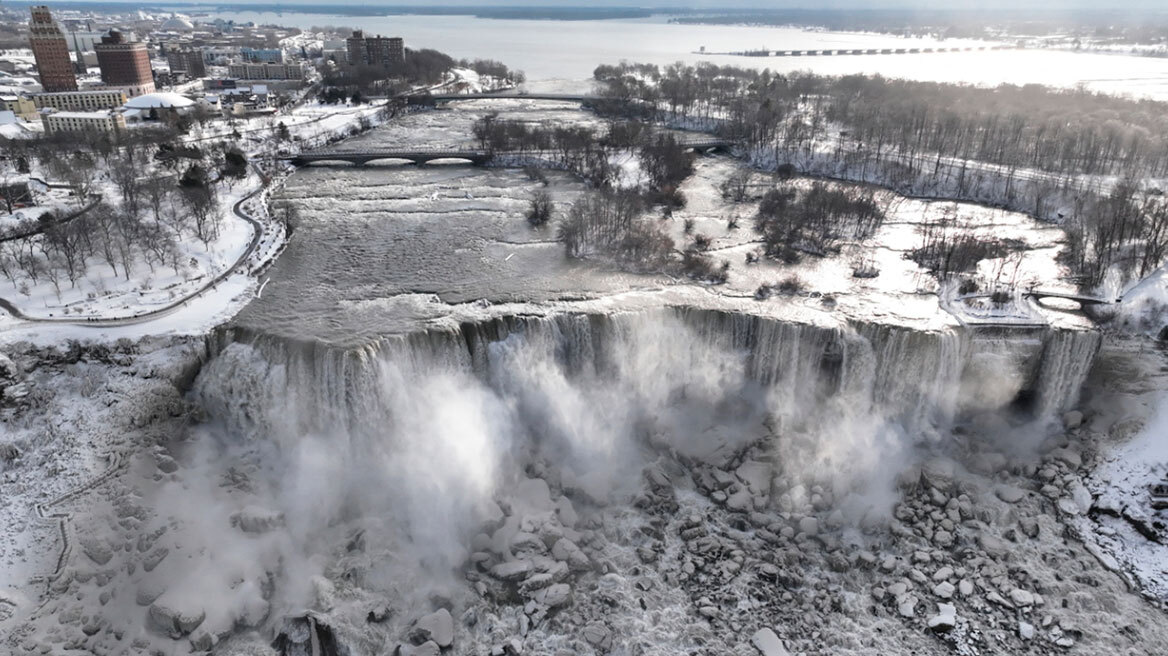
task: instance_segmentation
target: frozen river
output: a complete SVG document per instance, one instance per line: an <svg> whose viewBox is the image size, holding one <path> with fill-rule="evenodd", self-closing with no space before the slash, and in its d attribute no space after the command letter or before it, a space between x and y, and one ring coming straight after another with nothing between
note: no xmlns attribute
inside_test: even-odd
<svg viewBox="0 0 1168 656"><path fill-rule="evenodd" d="M491 58L526 72L530 80L564 79L577 80L590 78L597 64L614 64L624 60L665 65L679 61L766 68L782 72L805 70L831 75L864 73L923 80L959 82L986 85L1035 83L1070 88L1081 85L1093 90L1168 100L1168 59L1047 50L995 51L933 54L760 58L695 54L703 47L709 52L733 52L755 49L849 49L984 46L988 42L897 37L888 35L805 31L795 28L669 24L664 17L633 20L565 21L500 20L460 16L346 16L325 14L244 12L212 14L220 18L305 28L316 26L353 26L371 33L404 37L408 48L435 48L459 58Z"/></svg>
<svg viewBox="0 0 1168 656"><path fill-rule="evenodd" d="M680 250L688 241L687 226L711 239L711 258L731 264L727 284L713 288L665 275L635 275L565 257L553 225L533 230L524 219L530 197L543 186L519 170L439 164L417 167L386 163L362 167L318 165L303 168L290 177L276 199L295 208L295 231L288 248L274 266L264 294L236 317L235 324L293 339L319 340L335 344L363 344L384 334L407 332L439 317L462 316L488 305L512 304L516 312L540 311L571 301L617 302L628 308L660 303L705 305L709 303L809 322L876 321L927 329L953 324L953 318L939 308L933 279L903 254L919 244L918 225L949 211L966 218L982 232L1013 236L1030 246L1017 278L1057 285L1061 272L1054 260L1062 246L1062 231L1019 214L967 204L933 203L888 195L889 220L868 244L847 244L838 256L808 259L794 268L770 261L746 266L746 254L759 249L759 238L750 225L759 197L771 183L760 176L751 201L738 203L724 199L719 189L743 164L725 155L698 157L695 172L681 187L688 205L660 223ZM472 122L489 113L533 123L578 124L602 129L601 120L571 103L528 100L507 102L483 100L455 103L447 110L414 113L335 146L336 150L423 147L465 147L471 145ZM806 278L814 297L758 303L754 291L793 273ZM548 189L561 216L585 189L582 182L567 174L548 170ZM856 262L868 258L881 274L873 280L853 277ZM727 221L736 215L742 226L730 229ZM818 299L820 294L833 297L829 307ZM987 261L987 280L995 263Z"/></svg>

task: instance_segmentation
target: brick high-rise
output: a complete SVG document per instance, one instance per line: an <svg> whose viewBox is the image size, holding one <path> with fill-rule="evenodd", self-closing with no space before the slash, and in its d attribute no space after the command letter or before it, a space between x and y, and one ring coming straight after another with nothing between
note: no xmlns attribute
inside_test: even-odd
<svg viewBox="0 0 1168 656"><path fill-rule="evenodd" d="M126 88L129 96L135 96L154 92L154 81L147 48L144 42L127 40L123 34L116 30L111 30L109 34L102 37L101 43L94 46L103 81L106 85Z"/></svg>
<svg viewBox="0 0 1168 656"><path fill-rule="evenodd" d="M176 48L172 46L166 54L167 59L171 72L184 72L190 78L199 78L207 76L206 66L202 50L197 48Z"/></svg>
<svg viewBox="0 0 1168 656"><path fill-rule="evenodd" d="M399 37L383 37L379 35L375 37L366 37L361 30L357 30L346 40L349 62L354 65L367 64L367 65L384 66L397 65L404 62L404 41Z"/></svg>
<svg viewBox="0 0 1168 656"><path fill-rule="evenodd" d="M62 32L54 22L48 8L44 6L35 6L31 8L30 35L30 45L34 55L42 87L45 92L76 91L78 87L68 44Z"/></svg>

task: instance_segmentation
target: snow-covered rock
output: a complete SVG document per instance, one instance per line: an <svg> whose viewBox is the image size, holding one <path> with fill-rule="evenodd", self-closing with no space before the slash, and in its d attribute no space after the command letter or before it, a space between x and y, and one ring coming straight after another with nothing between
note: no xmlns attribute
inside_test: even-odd
<svg viewBox="0 0 1168 656"><path fill-rule="evenodd" d="M444 608L418 619L412 636L417 636L416 642L432 641L442 648L450 647L453 642L454 630L453 619L448 610Z"/></svg>
<svg viewBox="0 0 1168 656"><path fill-rule="evenodd" d="M192 606L185 608L166 603L156 602L150 606L148 615L152 625L173 638L177 639L192 632L205 620L205 611L200 607Z"/></svg>
<svg viewBox="0 0 1168 656"><path fill-rule="evenodd" d="M533 567L531 560L518 560L509 562L500 563L493 566L490 571L493 577L508 581L517 581L526 577L531 571Z"/></svg>
<svg viewBox="0 0 1168 656"><path fill-rule="evenodd" d="M1003 484L995 486L994 490L996 497L1004 502L1012 504L1021 501L1025 496L1025 491L1015 486Z"/></svg>
<svg viewBox="0 0 1168 656"><path fill-rule="evenodd" d="M788 656L789 653L782 642L771 628L762 628L753 634L750 640L751 644L764 656Z"/></svg>
<svg viewBox="0 0 1168 656"><path fill-rule="evenodd" d="M590 562L588 556L573 542L566 538L560 538L553 546L552 551L552 555L556 560L567 563L570 569L577 571L584 571L590 569Z"/></svg>
<svg viewBox="0 0 1168 656"><path fill-rule="evenodd" d="M938 605L938 613L928 620L928 628L936 632L947 632L953 629L956 624L956 607L952 604L943 603Z"/></svg>
<svg viewBox="0 0 1168 656"><path fill-rule="evenodd" d="M258 534L267 532L283 526L285 522L283 513L256 506L247 506L231 515L231 524L246 533Z"/></svg>
<svg viewBox="0 0 1168 656"><path fill-rule="evenodd" d="M571 588L568 584L562 583L557 583L535 591L532 597L535 601L550 608L555 608L567 604L571 599Z"/></svg>
<svg viewBox="0 0 1168 656"><path fill-rule="evenodd" d="M1012 602L1017 606L1024 607L1033 605L1035 600L1034 595L1030 592L1020 588L1016 588L1010 591L1009 596Z"/></svg>

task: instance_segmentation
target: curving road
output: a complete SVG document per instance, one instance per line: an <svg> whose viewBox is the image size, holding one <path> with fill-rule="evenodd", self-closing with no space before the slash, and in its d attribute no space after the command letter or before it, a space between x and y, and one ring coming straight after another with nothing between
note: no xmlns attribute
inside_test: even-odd
<svg viewBox="0 0 1168 656"><path fill-rule="evenodd" d="M243 204L265 190L270 181L261 173L262 184L236 202L232 208L234 215L253 226L253 236L248 246L235 262L194 292L165 306L152 310L122 317L84 318L42 318L25 316L15 305L6 299L0 298L0 307L16 318L33 323L71 325L89 327L121 326L144 323L173 313L185 306L187 302L200 296L236 272L241 265L254 253L264 234L262 224L245 213L242 208Z"/></svg>

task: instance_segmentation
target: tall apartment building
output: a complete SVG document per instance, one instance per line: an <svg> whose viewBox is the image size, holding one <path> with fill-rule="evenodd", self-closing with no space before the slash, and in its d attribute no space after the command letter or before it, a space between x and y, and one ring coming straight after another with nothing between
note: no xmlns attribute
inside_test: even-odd
<svg viewBox="0 0 1168 656"><path fill-rule="evenodd" d="M183 72L190 78L199 78L207 76L206 66L203 53L199 48L172 48L167 51L167 59L171 72Z"/></svg>
<svg viewBox="0 0 1168 656"><path fill-rule="evenodd" d="M42 89L47 92L74 91L78 88L68 43L58 26L54 23L49 9L45 6L32 6L31 10L30 31L30 46L33 51L41 83Z"/></svg>
<svg viewBox="0 0 1168 656"><path fill-rule="evenodd" d="M155 92L155 87L147 49L145 43L138 41L129 41L120 31L111 30L109 34L102 37L101 43L94 45L103 82L107 85L125 88L130 97Z"/></svg>
<svg viewBox="0 0 1168 656"><path fill-rule="evenodd" d="M356 65L361 64L387 66L404 62L404 41L399 37L383 37L379 35L375 37L365 37L362 31L356 30L346 41L349 63Z"/></svg>

